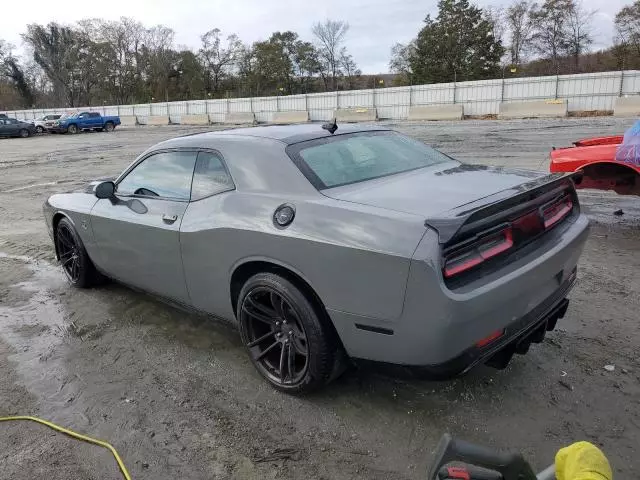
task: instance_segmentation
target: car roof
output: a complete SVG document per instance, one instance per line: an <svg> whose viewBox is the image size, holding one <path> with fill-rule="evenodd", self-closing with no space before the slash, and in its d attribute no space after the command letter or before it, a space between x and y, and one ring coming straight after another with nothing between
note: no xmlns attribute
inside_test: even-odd
<svg viewBox="0 0 640 480"><path fill-rule="evenodd" d="M337 136L343 134L372 131L385 131L390 129L371 125L349 124L338 124L338 129L333 135L327 130L323 129L321 123L311 123L309 124L281 125L275 126L265 126L230 129L196 134L181 138L190 138L189 144L195 144L202 140L213 140L217 137L228 136L251 137L270 139L282 142L288 145L305 141L326 137Z"/></svg>

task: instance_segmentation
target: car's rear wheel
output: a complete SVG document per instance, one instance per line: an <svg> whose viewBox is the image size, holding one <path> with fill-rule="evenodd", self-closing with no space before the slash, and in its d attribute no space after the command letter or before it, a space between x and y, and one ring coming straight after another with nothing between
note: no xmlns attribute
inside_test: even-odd
<svg viewBox="0 0 640 480"><path fill-rule="evenodd" d="M72 285L81 288L87 288L99 282L103 278L95 268L89 257L79 236L70 220L63 218L57 223L55 240L56 244L56 248L59 260L65 274Z"/></svg>
<svg viewBox="0 0 640 480"><path fill-rule="evenodd" d="M36 128L36 133L40 134L43 133L44 133L44 128L42 126L38 125Z"/></svg>
<svg viewBox="0 0 640 480"><path fill-rule="evenodd" d="M19 132L19 136L22 138L26 138L30 136L30 133L28 129L21 129Z"/></svg>
<svg viewBox="0 0 640 480"><path fill-rule="evenodd" d="M78 129L76 125L72 124L73 125L69 125L67 129L68 133L72 134L76 134L78 131Z"/></svg>
<svg viewBox="0 0 640 480"><path fill-rule="evenodd" d="M251 361L262 376L276 389L290 393L305 393L321 387L331 380L340 359L340 346L333 331L320 314L316 305L298 288L284 277L271 273L259 273L250 278L244 285L240 293L237 308L237 312L242 340L248 351Z"/></svg>
<svg viewBox="0 0 640 480"><path fill-rule="evenodd" d="M115 128L114 124L111 122L107 122L104 127L104 130L107 132L113 132Z"/></svg>

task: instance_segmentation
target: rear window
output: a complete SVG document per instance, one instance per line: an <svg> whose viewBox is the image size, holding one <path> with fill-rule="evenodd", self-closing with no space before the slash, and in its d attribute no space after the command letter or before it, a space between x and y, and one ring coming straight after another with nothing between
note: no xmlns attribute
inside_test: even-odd
<svg viewBox="0 0 640 480"><path fill-rule="evenodd" d="M364 181L409 171L448 161L451 159L438 151L418 141L397 133L396 132L368 132L327 137L291 146L288 151L293 160L312 184L320 190Z"/></svg>

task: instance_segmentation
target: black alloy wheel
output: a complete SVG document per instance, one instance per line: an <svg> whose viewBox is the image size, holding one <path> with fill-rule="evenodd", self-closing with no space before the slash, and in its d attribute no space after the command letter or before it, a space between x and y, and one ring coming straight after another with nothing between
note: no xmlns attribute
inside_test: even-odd
<svg viewBox="0 0 640 480"><path fill-rule="evenodd" d="M289 393L305 393L323 386L342 372L340 358L342 347L327 319L323 317L316 302L312 301L294 284L286 278L272 273L259 273L250 278L243 287L240 293L237 308L237 314L242 339L252 362L261 375L276 389Z"/></svg>
<svg viewBox="0 0 640 480"><path fill-rule="evenodd" d="M308 366L309 351L305 331L298 315L290 304L280 293L268 287L258 287L251 291L245 298L242 304L242 311L241 315L247 335L246 344L251 356L261 372L273 382L284 385L295 385L303 378Z"/></svg>
<svg viewBox="0 0 640 480"><path fill-rule="evenodd" d="M57 246L60 264L71 283L76 284L80 276L80 260L79 247L75 239L75 235L71 231L69 227L65 224L59 226L57 234Z"/></svg>
<svg viewBox="0 0 640 480"><path fill-rule="evenodd" d="M88 255L79 236L70 220L66 218L62 218L58 223L56 228L55 241L57 254L61 265L66 276L72 285L77 287L84 288L88 287L100 282L104 278L96 269Z"/></svg>
<svg viewBox="0 0 640 480"><path fill-rule="evenodd" d="M36 133L40 134L44 133L44 128L42 126L38 125L36 128Z"/></svg>

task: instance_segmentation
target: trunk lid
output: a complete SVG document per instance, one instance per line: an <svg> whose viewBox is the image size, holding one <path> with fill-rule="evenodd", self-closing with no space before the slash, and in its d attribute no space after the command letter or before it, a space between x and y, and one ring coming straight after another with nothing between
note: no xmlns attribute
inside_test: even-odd
<svg viewBox="0 0 640 480"><path fill-rule="evenodd" d="M334 199L373 206L401 212L413 214L428 218L485 198L503 192L499 197L515 196L521 185L549 178L549 174L530 171L478 165L460 164L455 161L431 167L370 181L324 190L323 194Z"/></svg>

